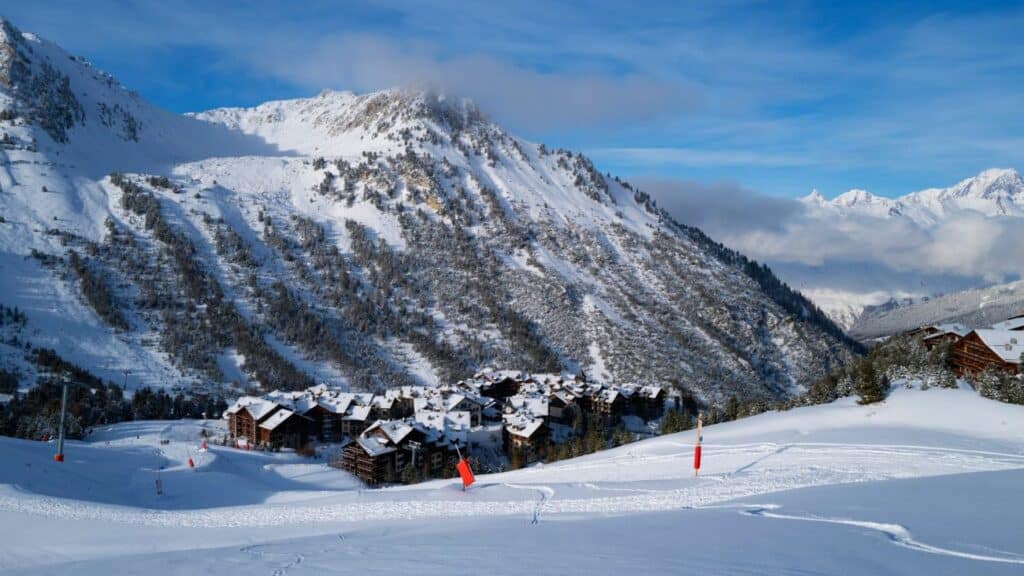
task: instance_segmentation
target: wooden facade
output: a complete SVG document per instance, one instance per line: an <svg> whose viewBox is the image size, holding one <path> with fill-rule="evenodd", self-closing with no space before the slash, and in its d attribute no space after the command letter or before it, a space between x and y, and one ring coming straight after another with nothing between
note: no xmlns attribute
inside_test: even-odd
<svg viewBox="0 0 1024 576"><path fill-rule="evenodd" d="M666 396L663 388L647 388L639 390L630 398L630 410L631 412L647 421L661 417L664 413L664 408Z"/></svg>
<svg viewBox="0 0 1024 576"><path fill-rule="evenodd" d="M331 464L351 473L368 485L374 485L397 481L398 477L395 469L394 450L385 454L377 453L372 453L358 441L353 441L343 449L340 461Z"/></svg>
<svg viewBox="0 0 1024 576"><path fill-rule="evenodd" d="M264 446L297 449L301 448L308 442L313 422L309 418L293 412L271 428L266 425L267 421L278 415L281 410L276 410L273 416L263 419L263 423L257 427L257 443Z"/></svg>
<svg viewBox="0 0 1024 576"><path fill-rule="evenodd" d="M989 347L976 332L973 331L954 343L951 351L952 361L955 373L959 376L976 376L990 368L998 371L1010 373L1017 373L1020 364L1006 361L996 352Z"/></svg>
<svg viewBox="0 0 1024 576"><path fill-rule="evenodd" d="M488 386L481 389L480 393L485 396L499 400L503 400L514 395L518 394L523 383L511 377L505 377L490 383Z"/></svg>
<svg viewBox="0 0 1024 576"><path fill-rule="evenodd" d="M423 429L415 427L396 443L380 428L374 428L367 431L343 449L340 460L332 464L353 474L369 485L375 485L400 481L407 467L412 467L415 472L422 477L443 477L448 469L454 470L458 457L457 452L450 448L443 438L437 438Z"/></svg>
<svg viewBox="0 0 1024 576"><path fill-rule="evenodd" d="M502 439L504 452L511 458L514 453L519 457L521 464L526 465L543 459L550 435L550 430L546 423L538 423L540 424L525 432L516 430L516 427L507 424L502 427Z"/></svg>
<svg viewBox="0 0 1024 576"><path fill-rule="evenodd" d="M279 407L263 415L258 421L254 416L248 407L242 407L238 411L228 414L228 427L229 435L234 438L244 438L255 444L259 443L258 432L259 423L276 413Z"/></svg>
<svg viewBox="0 0 1024 576"><path fill-rule="evenodd" d="M960 335L954 332L946 332L944 333L935 333L924 338L923 341L924 346L929 350L936 348L941 345L947 343L954 344L961 339Z"/></svg>
<svg viewBox="0 0 1024 576"><path fill-rule="evenodd" d="M338 414L334 413L319 405L315 405L302 415L310 420L310 434L321 442L337 442L341 440L343 436L342 425L342 416Z"/></svg>

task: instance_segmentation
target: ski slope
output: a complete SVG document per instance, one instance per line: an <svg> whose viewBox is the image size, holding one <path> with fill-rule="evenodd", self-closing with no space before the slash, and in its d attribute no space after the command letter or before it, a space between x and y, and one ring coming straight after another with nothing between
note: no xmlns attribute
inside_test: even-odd
<svg viewBox="0 0 1024 576"><path fill-rule="evenodd" d="M1024 568L1024 540L1018 538L1024 507L1018 500L1024 475L1024 408L991 402L968 390L896 390L883 405L864 407L848 399L829 405L769 414L706 428L702 475L694 478L692 468L693 431L640 442L582 458L500 474L482 475L467 493L451 480L368 491L343 472L287 454L267 455L211 446L207 453L196 453L200 428L221 434L217 422L147 422L123 424L97 431L85 442L69 443L64 466L51 463L52 445L0 438L0 525L10 527L0 545L0 572L5 574L220 573L225 566L255 574L382 573L450 574L455 573L617 573L632 566L653 573L778 573L1019 574ZM160 466L164 495L155 495L155 478ZM186 466L191 455L198 468Z"/></svg>

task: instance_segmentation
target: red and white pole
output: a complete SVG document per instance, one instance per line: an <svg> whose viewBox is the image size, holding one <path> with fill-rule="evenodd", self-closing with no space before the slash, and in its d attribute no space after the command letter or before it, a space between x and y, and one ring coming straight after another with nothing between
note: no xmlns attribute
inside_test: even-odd
<svg viewBox="0 0 1024 576"><path fill-rule="evenodd" d="M699 470L701 466L701 462L702 450L701 446L702 438L702 433L703 417L702 413L698 413L696 433L696 442L694 452L694 467L695 477L699 475Z"/></svg>

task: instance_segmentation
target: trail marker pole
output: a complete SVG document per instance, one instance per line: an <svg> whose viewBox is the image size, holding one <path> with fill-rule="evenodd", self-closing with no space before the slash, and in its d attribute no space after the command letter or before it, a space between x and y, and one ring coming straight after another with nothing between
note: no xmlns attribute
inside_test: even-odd
<svg viewBox="0 0 1024 576"><path fill-rule="evenodd" d="M696 442L694 452L694 469L695 477L699 476L699 471L701 464L702 449L701 445L702 439L703 414L698 412L696 434Z"/></svg>
<svg viewBox="0 0 1024 576"><path fill-rule="evenodd" d="M61 409L59 424L57 451L53 458L55 462L64 462L64 455L63 451L64 447L65 427L66 411L67 407L68 385L68 379L65 375L63 379Z"/></svg>
<svg viewBox="0 0 1024 576"><path fill-rule="evenodd" d="M468 486L470 486L475 480L474 476L467 460L462 457L457 442L455 445L459 459L459 461L456 467L462 481L462 490L465 492Z"/></svg>

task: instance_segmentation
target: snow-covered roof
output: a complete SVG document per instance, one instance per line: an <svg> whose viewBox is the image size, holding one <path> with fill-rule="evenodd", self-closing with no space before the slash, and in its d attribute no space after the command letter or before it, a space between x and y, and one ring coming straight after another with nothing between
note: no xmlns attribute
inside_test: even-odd
<svg viewBox="0 0 1024 576"><path fill-rule="evenodd" d="M225 412L229 414L235 414L239 412L243 409L247 410L252 417L258 421L265 417L279 407L279 403L259 397L249 396L242 396Z"/></svg>
<svg viewBox="0 0 1024 576"><path fill-rule="evenodd" d="M1024 316L1009 319L992 325L991 329L997 330L1020 331L1024 331Z"/></svg>
<svg viewBox="0 0 1024 576"><path fill-rule="evenodd" d="M375 396L372 398L371 405L383 410L390 410L393 405L395 398L391 396Z"/></svg>
<svg viewBox="0 0 1024 576"><path fill-rule="evenodd" d="M641 387L639 391L642 397L654 399L655 398L662 394L663 390L662 386L650 385L646 385Z"/></svg>
<svg viewBox="0 0 1024 576"><path fill-rule="evenodd" d="M403 441L415 428L406 420L378 420L365 431L363 435L368 435L371 431L379 430L384 433L390 442L397 445Z"/></svg>
<svg viewBox="0 0 1024 576"><path fill-rule="evenodd" d="M463 411L448 412L423 410L416 412L414 416L416 422L442 435L449 440L456 440L464 445L468 440L468 435L471 425L471 420L469 412Z"/></svg>
<svg viewBox="0 0 1024 576"><path fill-rule="evenodd" d="M343 416L343 420L356 421L364 421L369 418L371 407L369 406L351 406L345 416Z"/></svg>
<svg viewBox="0 0 1024 576"><path fill-rule="evenodd" d="M1024 353L1024 334L1017 331L985 329L979 329L974 331L986 346L989 348L1003 360L1009 363L1019 363L1021 358L1021 354Z"/></svg>
<svg viewBox="0 0 1024 576"><path fill-rule="evenodd" d="M269 417L263 422L259 424L259 427L268 430L273 430L296 413L288 409L282 408Z"/></svg>
<svg viewBox="0 0 1024 576"><path fill-rule="evenodd" d="M941 333L946 334L951 333L963 336L971 331L962 324L956 323L946 323L944 324L940 324L933 326Z"/></svg>
<svg viewBox="0 0 1024 576"><path fill-rule="evenodd" d="M509 397L506 401L506 408L519 413L527 414L533 417L547 417L549 413L549 397L540 395L534 396L517 395Z"/></svg>
<svg viewBox="0 0 1024 576"><path fill-rule="evenodd" d="M329 412L336 414L344 414L348 409L352 401L352 394L337 394L339 395L323 396L317 399L317 403Z"/></svg>
<svg viewBox="0 0 1024 576"><path fill-rule="evenodd" d="M503 418L505 429L511 434L525 438L531 438L544 424L543 418L535 418L523 413L505 414Z"/></svg>
<svg viewBox="0 0 1024 576"><path fill-rule="evenodd" d="M466 398L466 396L461 394L452 394L444 398L444 408L449 411L454 410L454 408Z"/></svg>
<svg viewBox="0 0 1024 576"><path fill-rule="evenodd" d="M369 455L374 457L383 455L395 451L395 447L385 444L379 437L373 436L361 436L355 440Z"/></svg>

